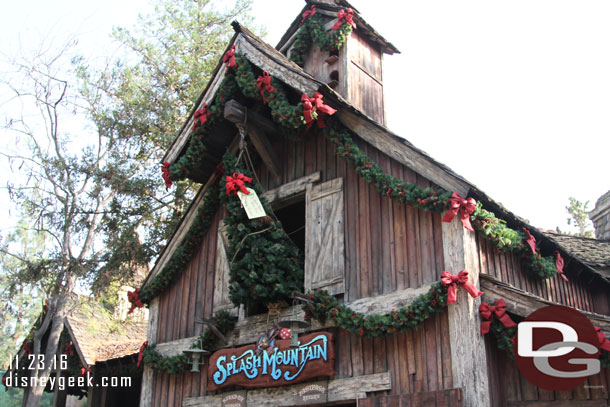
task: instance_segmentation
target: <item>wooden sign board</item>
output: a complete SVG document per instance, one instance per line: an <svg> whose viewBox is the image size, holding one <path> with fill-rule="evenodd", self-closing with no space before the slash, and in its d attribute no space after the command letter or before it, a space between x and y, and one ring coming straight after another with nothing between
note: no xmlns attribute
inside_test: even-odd
<svg viewBox="0 0 610 407"><path fill-rule="evenodd" d="M299 346L295 348L290 348L290 340L276 340L276 349L272 352L266 352L256 355L256 344L236 348L219 350L210 357L208 372L208 391L213 391L230 386L240 386L248 388L283 386L298 383L318 377L332 377L335 373L335 362L334 341L333 334L326 332L319 332L299 337Z"/></svg>
<svg viewBox="0 0 610 407"><path fill-rule="evenodd" d="M247 407L247 395L246 391L235 392L227 393L223 394L221 400L221 407Z"/></svg>
<svg viewBox="0 0 610 407"><path fill-rule="evenodd" d="M309 406L313 404L326 403L328 399L328 384L327 380L322 382L306 383L301 385L295 389L295 394L293 404L295 406Z"/></svg>

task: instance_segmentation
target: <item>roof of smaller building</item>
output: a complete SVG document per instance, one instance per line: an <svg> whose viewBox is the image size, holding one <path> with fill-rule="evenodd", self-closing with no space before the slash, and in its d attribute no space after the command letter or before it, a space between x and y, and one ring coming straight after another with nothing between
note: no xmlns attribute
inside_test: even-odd
<svg viewBox="0 0 610 407"><path fill-rule="evenodd" d="M66 325L86 363L89 365L137 353L142 343L146 340L147 328L146 318L131 316L125 321L119 320L106 310L97 302L81 297L78 304L73 308L72 312L68 315Z"/></svg>
<svg viewBox="0 0 610 407"><path fill-rule="evenodd" d="M589 238L562 234L550 231L541 231L545 236L559 244L574 257L589 266L597 269L610 267L610 240L601 240L593 238ZM610 269L603 273L610 278Z"/></svg>

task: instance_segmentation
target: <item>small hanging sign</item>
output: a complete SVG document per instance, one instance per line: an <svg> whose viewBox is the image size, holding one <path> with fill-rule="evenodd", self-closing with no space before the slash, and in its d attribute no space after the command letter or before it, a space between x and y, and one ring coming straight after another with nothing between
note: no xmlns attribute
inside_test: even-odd
<svg viewBox="0 0 610 407"><path fill-rule="evenodd" d="M243 208L244 208L249 219L253 219L266 216L264 209L255 191L250 188L246 188L249 192L249 194L245 194L240 191L236 192L241 202Z"/></svg>
<svg viewBox="0 0 610 407"><path fill-rule="evenodd" d="M236 392L226 393L222 394L221 403L221 407L246 407L247 404L246 399L247 401L246 391L240 391Z"/></svg>

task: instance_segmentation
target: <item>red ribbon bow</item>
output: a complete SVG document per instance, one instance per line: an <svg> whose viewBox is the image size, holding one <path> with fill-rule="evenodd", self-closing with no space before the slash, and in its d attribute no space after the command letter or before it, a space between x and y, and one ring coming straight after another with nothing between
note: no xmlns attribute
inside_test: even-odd
<svg viewBox="0 0 610 407"><path fill-rule="evenodd" d="M447 305L451 304L456 302L457 298L457 292L458 286L461 286L474 298L481 296L484 292L479 291L475 286L468 282L468 272L465 270L461 270L458 274L454 275L444 270L441 275L441 280L442 284L448 287L448 296Z"/></svg>
<svg viewBox="0 0 610 407"><path fill-rule="evenodd" d="M172 185L172 181L170 178L170 170L169 172L170 163L166 161L162 163L162 176L164 180L167 191Z"/></svg>
<svg viewBox="0 0 610 407"><path fill-rule="evenodd" d="M238 190L244 194L248 195L249 193L244 184L246 182L251 182L253 178L247 177L241 173L238 174L233 172L233 176L226 176L226 194L230 196L232 192L236 197Z"/></svg>
<svg viewBox="0 0 610 407"><path fill-rule="evenodd" d="M564 260L561 255L558 251L555 251L555 263L557 272L561 277L563 279L567 282L569 281L567 277L565 275L563 271L564 265Z"/></svg>
<svg viewBox="0 0 610 407"><path fill-rule="evenodd" d="M137 308L141 308L144 306L140 298L140 292L139 288L136 288L134 292L127 292L128 300L132 305L128 312L128 315L132 313L137 306Z"/></svg>
<svg viewBox="0 0 610 407"><path fill-rule="evenodd" d="M86 368L81 368L81 372L80 374L81 376L85 376L86 372L87 374L91 374L92 372L91 368L89 366L88 368L84 369Z"/></svg>
<svg viewBox="0 0 610 407"><path fill-rule="evenodd" d="M306 94L302 94L301 101L303 104L303 116L307 125L307 128L311 127L313 120L313 112L315 108L317 115L317 123L319 128L327 127L322 120L322 113L329 115L333 115L337 110L323 103L323 95L316 91L311 98Z"/></svg>
<svg viewBox="0 0 610 407"><path fill-rule="evenodd" d="M601 328L596 326L595 329L596 330L599 342L599 348L607 351L610 352L610 341L606 336L601 330Z"/></svg>
<svg viewBox="0 0 610 407"><path fill-rule="evenodd" d="M194 112L194 122L192 127L191 130L195 128L196 127L201 126L206 122L209 115L209 112L207 112L207 105L208 104L204 103L202 108Z"/></svg>
<svg viewBox="0 0 610 407"><path fill-rule="evenodd" d="M338 11L337 16L337 21L330 30L336 30L340 28L344 23L350 24L353 28L354 29L356 29L356 25L353 21L353 16L354 12L352 8L347 8L347 10L343 10Z"/></svg>
<svg viewBox="0 0 610 407"><path fill-rule="evenodd" d="M143 354L144 350L148 347L148 341L145 341L141 346L139 351L137 364L137 368L139 368L141 363L143 359Z"/></svg>
<svg viewBox="0 0 610 407"><path fill-rule="evenodd" d="M222 62L224 63L228 63L227 68L226 66L226 71L228 71L229 67L235 67L237 66L235 58L235 44L233 44L231 48L224 54Z"/></svg>
<svg viewBox="0 0 610 407"><path fill-rule="evenodd" d="M443 223L444 222L450 223L457 215L460 211L460 218L464 228L471 231L474 231L470 222L470 215L475 212L476 206L476 200L472 198L464 199L456 192L454 192L449 200L450 204L450 208L442 219Z"/></svg>
<svg viewBox="0 0 610 407"><path fill-rule="evenodd" d="M25 341L24 340L23 347L24 351L26 355L30 355L32 352L31 347L29 342Z"/></svg>
<svg viewBox="0 0 610 407"><path fill-rule="evenodd" d="M273 85L272 87L271 84L271 77L267 71L263 71L263 75L258 77L257 80L257 88L258 88L263 99L263 103L267 103L265 97L265 91L270 94L270 93L274 91Z"/></svg>
<svg viewBox="0 0 610 407"><path fill-rule="evenodd" d="M530 247L532 251L533 254L536 254L537 251L536 246L536 240L534 236L529 232L529 230L524 227L522 228L526 236L526 242Z"/></svg>
<svg viewBox="0 0 610 407"><path fill-rule="evenodd" d="M311 8L302 13L302 20L300 24L302 24L309 18L316 14L317 10L315 5L312 5Z"/></svg>
<svg viewBox="0 0 610 407"><path fill-rule="evenodd" d="M479 310L480 314L483 319L481 323L481 334L484 335L488 333L490 329L490 326L493 320L494 314L498 320L502 323L504 327L509 328L517 326L517 325L510 317L506 312L505 308L507 303L502 299L498 299L494 305L492 306L484 302L481 303Z"/></svg>
<svg viewBox="0 0 610 407"><path fill-rule="evenodd" d="M74 346L72 341L69 341L71 342L65 344L64 350L64 354L71 355L69 356L74 356Z"/></svg>
<svg viewBox="0 0 610 407"><path fill-rule="evenodd" d="M6 383L7 380L6 377L2 377L2 383L5 387L5 392L8 391L8 387Z"/></svg>

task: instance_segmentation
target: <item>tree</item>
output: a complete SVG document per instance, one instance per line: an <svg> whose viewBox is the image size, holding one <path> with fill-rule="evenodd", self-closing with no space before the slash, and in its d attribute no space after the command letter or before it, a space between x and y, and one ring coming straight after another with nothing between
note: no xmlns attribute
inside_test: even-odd
<svg viewBox="0 0 610 407"><path fill-rule="evenodd" d="M588 207L589 201L585 202L584 204L580 201L573 197L569 197L569 205L565 207L570 216L567 220L567 224L576 228L578 232L574 234L577 236L593 238L594 236L591 222L588 216L589 212Z"/></svg>
<svg viewBox="0 0 610 407"><path fill-rule="evenodd" d="M24 284L48 298L48 311L34 335L33 353L51 361L55 354L67 312L67 298L78 283L101 292L113 281L131 278L135 270L148 263L159 251L176 222L180 219L192 188L189 183L181 183L171 194L164 191L160 181L159 160L207 81L231 34L229 22L249 9L251 0L237 0L234 7L217 12L214 7L222 8L208 0L178 2L164 1L158 3L155 15L141 18L139 30L134 34L124 29L117 29L114 35L130 52L127 58L96 68L74 54L74 43L69 43L54 52L45 44L29 58L17 58L12 61L14 72L3 79L2 85L12 92L20 110L5 119L6 140L10 137L0 154L6 158L11 168L11 178L6 188L12 201L27 223L22 229L43 237L41 250L33 256L25 252L23 242L19 238L6 241L0 250L3 255L14 260L11 272L4 272L9 288ZM44 388L35 385L26 392L24 406L37 406ZM51 365L32 373L38 378L49 377ZM45 349L41 349L41 337L49 331Z"/></svg>

